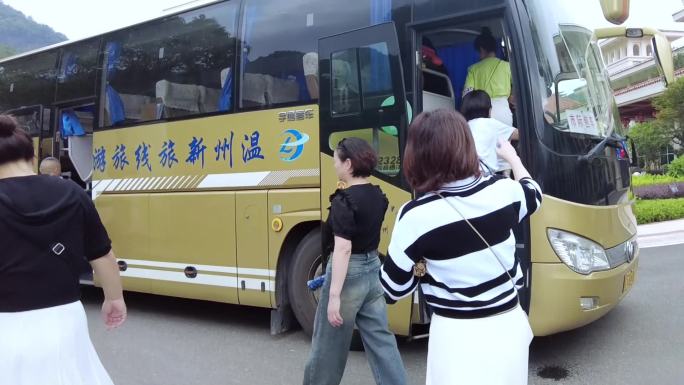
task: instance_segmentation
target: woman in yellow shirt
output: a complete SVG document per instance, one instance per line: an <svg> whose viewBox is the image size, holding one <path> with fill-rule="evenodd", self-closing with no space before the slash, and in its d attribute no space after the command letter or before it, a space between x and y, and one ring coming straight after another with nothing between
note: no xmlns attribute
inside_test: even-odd
<svg viewBox="0 0 684 385"><path fill-rule="evenodd" d="M464 95L473 90L483 90L491 97L492 103L492 110L491 117L500 121L510 126L513 124L512 113L509 106L509 98L511 94L512 75L509 63L496 57L497 42L488 27L483 27L482 32L475 40L474 45L480 56L480 61L468 68L468 72L464 87Z"/></svg>

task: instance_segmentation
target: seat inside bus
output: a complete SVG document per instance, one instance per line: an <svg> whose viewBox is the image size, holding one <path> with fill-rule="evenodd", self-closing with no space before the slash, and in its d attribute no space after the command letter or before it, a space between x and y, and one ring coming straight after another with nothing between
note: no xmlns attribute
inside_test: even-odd
<svg viewBox="0 0 684 385"><path fill-rule="evenodd" d="M198 86L199 96L199 110L203 113L216 111L220 101L222 93L222 89L217 89L212 87L208 87L200 85Z"/></svg>
<svg viewBox="0 0 684 385"><path fill-rule="evenodd" d="M120 121L129 121L152 120L156 118L157 112L156 113L157 105L154 98L144 95L120 93L112 95L110 92L105 92L105 124L109 126ZM119 116L111 111L112 106L122 107L123 116L114 119L113 116ZM119 102L114 103L109 99L119 97Z"/></svg>
<svg viewBox="0 0 684 385"><path fill-rule="evenodd" d="M191 113L198 113L200 110L200 91L198 86L194 84L184 84L171 82L167 80L161 80L156 82L155 93L157 100L161 102L163 108L162 117L168 118L187 115Z"/></svg>
<svg viewBox="0 0 684 385"><path fill-rule="evenodd" d="M277 103L285 103L297 100L300 92L299 85L295 79L284 79L261 73L243 73L242 98L243 102L247 105L257 105L262 106Z"/></svg>
<svg viewBox="0 0 684 385"><path fill-rule="evenodd" d="M319 95L318 70L318 53L314 52L309 52L304 55L302 59L303 65L303 69L307 90L309 94L312 99L318 99Z"/></svg>
<svg viewBox="0 0 684 385"><path fill-rule="evenodd" d="M423 97L423 111L431 111L442 108L454 108L455 104L455 93L450 78L446 74L427 68L422 68L422 75L424 80Z"/></svg>

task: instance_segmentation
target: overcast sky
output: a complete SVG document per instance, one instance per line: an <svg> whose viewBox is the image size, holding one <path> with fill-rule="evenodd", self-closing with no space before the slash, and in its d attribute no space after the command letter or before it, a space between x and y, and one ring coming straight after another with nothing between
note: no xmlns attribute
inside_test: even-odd
<svg viewBox="0 0 684 385"><path fill-rule="evenodd" d="M4 3L20 11L40 23L48 25L58 32L65 34L69 39L73 40L95 35L130 25L175 11L176 10L164 11L175 6L190 3L192 0L0 0ZM202 0L192 3L196 5L212 2L211 0Z"/></svg>
<svg viewBox="0 0 684 385"><path fill-rule="evenodd" d="M192 0L1 0L5 3L31 17L37 22L49 25L55 30L64 34L70 39L79 39L116 29L159 16L174 11L167 9L190 2ZM651 26L663 29L671 29L684 30L684 23L675 23L672 18L672 14L684 8L682 0L631 0L631 8L630 19L624 24L636 26ZM598 2L598 0L572 0L573 4L577 6L578 12L582 11L582 2ZM198 0L195 4L208 3L212 0ZM548 0L552 2L558 0Z"/></svg>

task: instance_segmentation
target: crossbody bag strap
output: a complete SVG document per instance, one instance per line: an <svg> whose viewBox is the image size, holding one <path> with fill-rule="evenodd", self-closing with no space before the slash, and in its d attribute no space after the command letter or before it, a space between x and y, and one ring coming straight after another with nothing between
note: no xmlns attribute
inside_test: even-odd
<svg viewBox="0 0 684 385"><path fill-rule="evenodd" d="M488 78L484 88L485 89L489 86L492 80L496 73L498 68L501 63L501 62L500 58L499 60L491 73Z"/></svg>
<svg viewBox="0 0 684 385"><path fill-rule="evenodd" d="M492 253L499 264L508 276L512 284L515 291L519 295L517 287L514 279L497 254L486 240L476 228L472 224L461 212L457 207L448 200L440 193L436 192L437 195L441 198L455 211L462 217L469 226L478 236L482 240L489 250Z"/></svg>

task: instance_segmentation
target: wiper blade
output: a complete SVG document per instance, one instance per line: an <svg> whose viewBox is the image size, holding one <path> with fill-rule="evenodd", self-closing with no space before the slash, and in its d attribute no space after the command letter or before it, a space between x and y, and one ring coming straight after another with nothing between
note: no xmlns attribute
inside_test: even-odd
<svg viewBox="0 0 684 385"><path fill-rule="evenodd" d="M593 147L587 154L579 156L578 160L582 162L587 162L592 160L600 153L604 150L607 145L618 149L622 148L621 143L626 139L612 133L611 133Z"/></svg>

